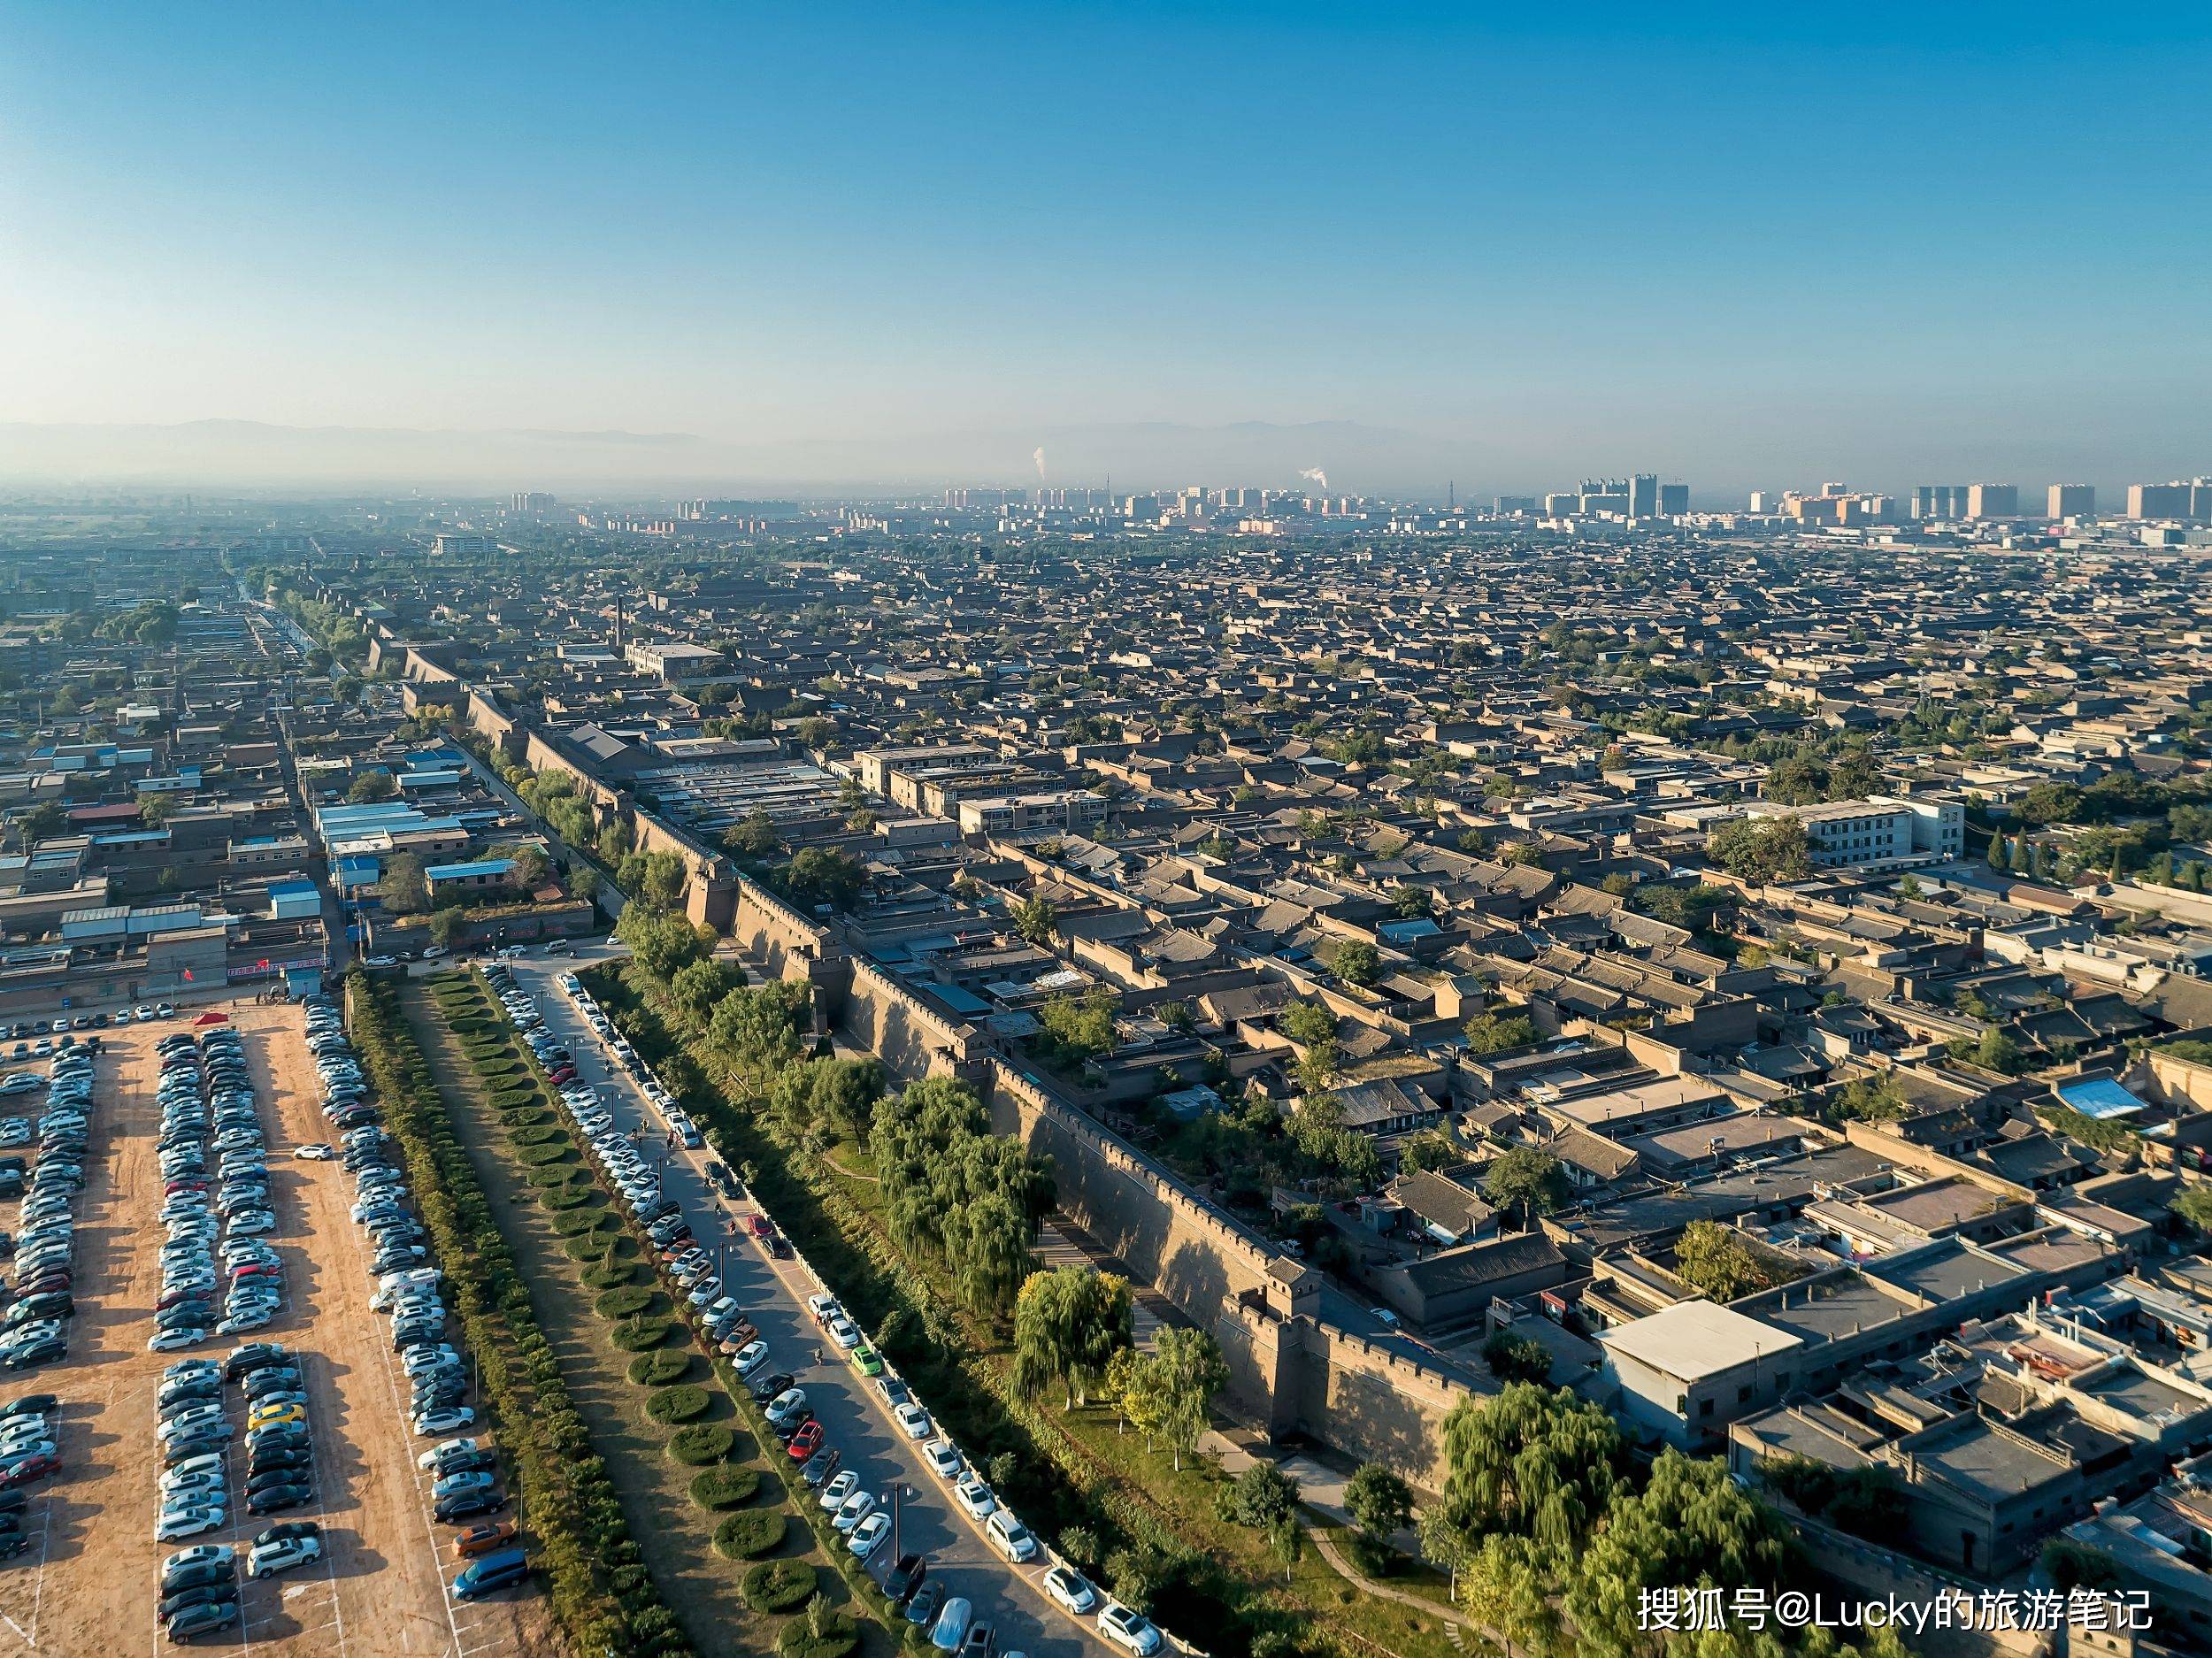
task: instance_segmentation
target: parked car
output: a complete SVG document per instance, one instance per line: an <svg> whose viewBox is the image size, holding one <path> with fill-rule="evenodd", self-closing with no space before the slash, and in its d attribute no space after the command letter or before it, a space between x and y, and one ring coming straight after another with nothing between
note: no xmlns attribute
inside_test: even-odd
<svg viewBox="0 0 2212 1658"><path fill-rule="evenodd" d="M519 1548L509 1548L481 1556L463 1570L454 1579L450 1588L456 1600L475 1600L520 1582L528 1571L527 1552Z"/></svg>
<svg viewBox="0 0 2212 1658"><path fill-rule="evenodd" d="M1144 1616L1118 1603L1110 1602L1098 1615L1097 1625L1102 1634L1110 1641L1125 1648L1140 1658L1149 1658L1164 1645L1160 1631Z"/></svg>

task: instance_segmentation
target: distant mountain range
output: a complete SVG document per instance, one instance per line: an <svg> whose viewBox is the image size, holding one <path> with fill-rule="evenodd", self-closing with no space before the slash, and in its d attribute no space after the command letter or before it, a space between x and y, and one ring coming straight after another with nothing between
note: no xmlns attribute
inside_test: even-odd
<svg viewBox="0 0 2212 1658"><path fill-rule="evenodd" d="M212 418L173 425L0 424L0 483L16 486L111 484L208 488L219 487L431 487L480 493L533 488L560 492L750 493L810 494L933 491L949 485L1028 487L1040 481L1034 452L1043 450L1043 480L1049 486L1145 490L1194 484L1300 487L1309 469L1324 472L1333 493L1442 493L1454 467L1454 448L1424 434L1348 422L1194 426L1164 422L1040 427L1023 431L958 431L886 437L730 441L690 434L540 429L458 430L288 426ZM1465 446L1455 447L1459 465L1473 464Z"/></svg>

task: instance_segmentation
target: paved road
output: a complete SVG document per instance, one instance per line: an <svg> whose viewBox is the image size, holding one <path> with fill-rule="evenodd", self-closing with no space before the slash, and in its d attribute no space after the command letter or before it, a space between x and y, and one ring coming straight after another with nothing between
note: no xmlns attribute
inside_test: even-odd
<svg viewBox="0 0 2212 1658"><path fill-rule="evenodd" d="M817 1288L795 1262L775 1262L742 1235L723 1243L718 1252L726 1290L748 1309L774 1354L776 1368L793 1372L849 1466L886 1501L895 1481L911 1493L900 1503L900 1548L929 1556L931 1575L976 1606L979 1617L995 1625L1000 1653L1022 1652L1034 1658L1097 1658L1111 1649L1087 1623L1078 1623L1046 1598L1038 1585L1045 1566L1014 1567L1001 1557L931 1474L872 1386L841 1360L814 1325L803 1303ZM614 1063L557 983L561 973L589 964L598 951L572 958L524 958L511 962L518 984L536 998L541 1015L582 1065L588 1081L603 1085L617 1124L645 1132L657 1151L664 1142L657 1118L628 1074ZM678 1201L704 1247L729 1236L749 1205L724 1205L705 1181L703 1168L712 1153L687 1153L679 1147L668 1153L662 1176L664 1194ZM798 1485L794 1499L810 1501L812 1494ZM818 1348L827 1362L814 1362Z"/></svg>

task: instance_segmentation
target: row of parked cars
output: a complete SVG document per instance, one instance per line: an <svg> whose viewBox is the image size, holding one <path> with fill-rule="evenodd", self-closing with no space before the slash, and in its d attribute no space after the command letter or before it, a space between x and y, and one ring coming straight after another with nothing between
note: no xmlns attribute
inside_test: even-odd
<svg viewBox="0 0 2212 1658"><path fill-rule="evenodd" d="M60 1471L58 1447L60 1400L50 1393L20 1397L0 1408L0 1559L13 1559L27 1552L32 1544L24 1528L30 1485Z"/></svg>
<svg viewBox="0 0 2212 1658"><path fill-rule="evenodd" d="M558 984L611 1055L614 1063L629 1071L667 1132L687 1149L700 1149L704 1144L703 1135L696 1123L659 1080L584 987L580 979L572 973L562 975Z"/></svg>
<svg viewBox="0 0 2212 1658"><path fill-rule="evenodd" d="M389 1342L410 1386L409 1420L419 1437L452 1436L475 1425L476 1411L466 1402L472 1381L466 1358L449 1339L443 1272L428 1258L428 1233L415 1213L396 1143L383 1126L337 1009L326 997L306 998L307 1039L323 1085L323 1110L341 1136L336 1155L354 1181L351 1218L372 1240L371 1269L379 1280L370 1305L389 1319ZM445 1525L476 1520L452 1540L455 1554L468 1562L449 1585L456 1599L471 1600L518 1582L528 1571L527 1552L516 1545L517 1526L495 1518L508 1505L496 1451L483 1439L447 1437L419 1456L418 1467L431 1477L432 1517Z"/></svg>
<svg viewBox="0 0 2212 1658"><path fill-rule="evenodd" d="M84 1184L84 1170L96 1087L93 1054L81 1047L56 1056L50 1073L45 1109L34 1125L38 1158L28 1169L20 1156L0 1158L0 1170L20 1182L18 1230L8 1244L12 1253L5 1310L0 1312L0 1369L23 1370L58 1361L67 1355L66 1323L73 1313L73 1258L77 1202Z"/></svg>
<svg viewBox="0 0 2212 1658"><path fill-rule="evenodd" d="M275 1229L266 1145L242 1039L234 1027L213 1029L199 1040L182 1032L164 1038L155 1047L160 1063L156 1096L162 1117L157 1145L163 1184L162 1219L167 1234L161 1254L162 1280L150 1351L172 1352L196 1347L215 1336L235 1336L265 1327L282 1310L284 1292L280 1259L266 1236Z"/></svg>
<svg viewBox="0 0 2212 1658"><path fill-rule="evenodd" d="M303 1362L279 1343L244 1343L221 1360L192 1356L168 1366L157 1395L157 1445L161 1468L156 1541L185 1542L226 1528L234 1510L263 1517L307 1507L315 1498L315 1463ZM172 1642L185 1642L239 1623L238 1550L227 1545L207 1543L189 1546L164 1561L155 1616ZM325 1546L318 1521L281 1521L265 1528L248 1544L243 1562L248 1578L267 1578L321 1559ZM242 1486L234 1488L234 1425L226 1390L235 1388L243 1406Z"/></svg>

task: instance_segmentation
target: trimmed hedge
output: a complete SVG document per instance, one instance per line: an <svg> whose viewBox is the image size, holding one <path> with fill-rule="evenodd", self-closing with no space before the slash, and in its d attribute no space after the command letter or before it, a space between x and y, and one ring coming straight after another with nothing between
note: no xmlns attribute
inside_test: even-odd
<svg viewBox="0 0 2212 1658"><path fill-rule="evenodd" d="M817 1568L803 1561L787 1559L763 1562L749 1569L742 1578L741 1592L748 1605L758 1612L772 1614L793 1611L812 1598L818 1589ZM742 1523L773 1518L780 1533L782 1516L757 1512L733 1516L716 1529L715 1546L725 1553L742 1555L746 1551L723 1547L726 1532L735 1541L747 1528Z"/></svg>
<svg viewBox="0 0 2212 1658"><path fill-rule="evenodd" d="M565 1142L557 1145L541 1145L518 1148L513 1154L516 1161L528 1167L539 1167L565 1160L572 1155L572 1147Z"/></svg>
<svg viewBox="0 0 2212 1658"><path fill-rule="evenodd" d="M726 1459L735 1444L735 1432L726 1425L717 1424L695 1424L680 1429L669 1440L667 1449L672 1458L684 1465L697 1467L720 1462Z"/></svg>
<svg viewBox="0 0 2212 1658"><path fill-rule="evenodd" d="M818 1635L807 1616L793 1617L779 1632L776 1649L781 1658L846 1658L857 1644L858 1632L851 1615L842 1608L825 1608Z"/></svg>
<svg viewBox="0 0 2212 1658"><path fill-rule="evenodd" d="M586 1269L581 1275L585 1286L597 1291L618 1288L632 1283L636 1272L635 1263L626 1262L603 1262Z"/></svg>
<svg viewBox="0 0 2212 1658"><path fill-rule="evenodd" d="M558 1143L565 1147L572 1144L567 1132L557 1124L512 1128L510 1132L510 1140L518 1146L530 1146Z"/></svg>
<svg viewBox="0 0 2212 1658"><path fill-rule="evenodd" d="M659 1293L648 1286L638 1285L610 1291L599 1296L594 1303L595 1309L601 1316L611 1319L626 1319L645 1313L659 1298Z"/></svg>
<svg viewBox="0 0 2212 1658"><path fill-rule="evenodd" d="M680 1349L664 1348L638 1355L627 1366L628 1379L634 1384L654 1387L664 1387L683 1380L692 1368L693 1355Z"/></svg>
<svg viewBox="0 0 2212 1658"><path fill-rule="evenodd" d="M626 1352L641 1352L659 1347L669 1338L673 1327L672 1321L665 1317L638 1317L618 1325L611 1337L614 1345Z"/></svg>
<svg viewBox="0 0 2212 1658"><path fill-rule="evenodd" d="M556 1216L551 1224L556 1234L564 1237L574 1237L593 1232L611 1223L611 1217L603 1210L574 1210Z"/></svg>
<svg viewBox="0 0 2212 1658"><path fill-rule="evenodd" d="M711 1396L706 1388L696 1384L685 1383L671 1386L653 1394L647 1401L644 1412L652 1420L664 1424L678 1424L689 1422L705 1414L711 1403Z"/></svg>
<svg viewBox="0 0 2212 1658"><path fill-rule="evenodd" d="M541 1190L539 1194L539 1201L548 1209L563 1215L566 1218L588 1209L600 1207L595 1201L595 1194L568 1186Z"/></svg>
<svg viewBox="0 0 2212 1658"><path fill-rule="evenodd" d="M762 1488L761 1472L752 1468L726 1464L705 1469L690 1479L688 1490L692 1501L709 1510L734 1508L751 1501Z"/></svg>

